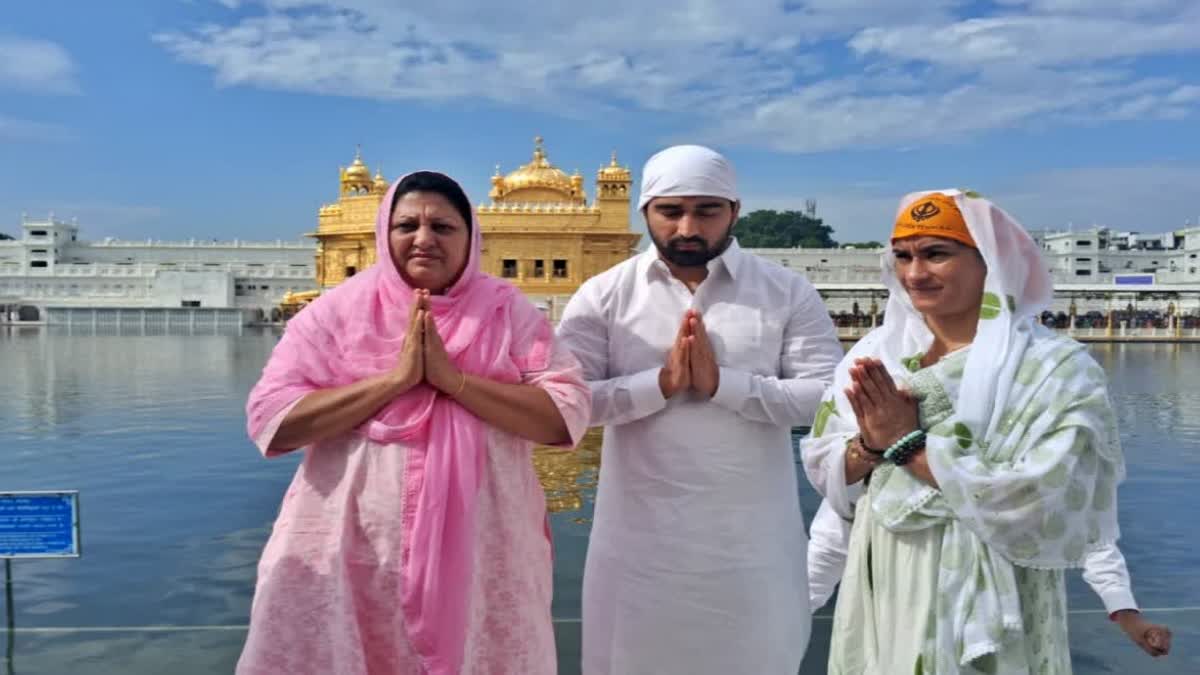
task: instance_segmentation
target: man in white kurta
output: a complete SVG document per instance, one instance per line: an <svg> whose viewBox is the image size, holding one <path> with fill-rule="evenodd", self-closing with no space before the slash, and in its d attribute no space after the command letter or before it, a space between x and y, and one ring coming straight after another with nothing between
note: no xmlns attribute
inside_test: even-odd
<svg viewBox="0 0 1200 675"><path fill-rule="evenodd" d="M568 304L559 326L559 338L581 361L594 398L591 424L605 426L600 477L583 587L583 672L587 675L728 675L734 673L795 675L803 658L811 628L806 572L806 539L799 505L790 429L809 423L843 353L827 310L813 287L805 278L740 249L730 233L739 207L732 169L721 155L699 146L676 146L654 156L645 166L640 204L656 246L586 282ZM682 342L688 342L693 376L687 390L671 390ZM716 228L695 223L712 218L713 197L730 217ZM689 309L703 326L685 336ZM711 379L716 389L708 392L697 382Z"/></svg>

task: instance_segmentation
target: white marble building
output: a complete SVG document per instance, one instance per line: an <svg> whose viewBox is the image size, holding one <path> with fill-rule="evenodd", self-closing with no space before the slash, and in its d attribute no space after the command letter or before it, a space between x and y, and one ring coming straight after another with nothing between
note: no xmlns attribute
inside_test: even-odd
<svg viewBox="0 0 1200 675"><path fill-rule="evenodd" d="M0 241L0 305L10 317L38 321L51 308L187 308L243 310L248 317L269 316L286 292L316 289L313 242L186 241L119 241L110 238L92 242L80 240L78 226L51 218L40 220L23 219L19 239Z"/></svg>
<svg viewBox="0 0 1200 675"><path fill-rule="evenodd" d="M101 322L114 310L117 323L135 321L117 310L176 310L167 321L185 321L179 310L186 310L188 325L209 320L195 316L213 311L238 312L249 321L270 316L288 291L315 290L314 242L182 241L80 241L78 226L50 218L42 220L23 219L18 240L0 241L0 319L45 320L48 313L67 321L65 310L74 307L74 321L94 321L83 310L100 311ZM1079 314L1135 307L1162 311L1172 304L1182 313L1200 313L1200 227L1190 227L1154 236L1098 228L1074 232L1037 233L1046 264L1055 279L1057 298L1051 310L1067 312L1073 301ZM868 313L873 302L881 309L887 294L880 280L879 249L748 249L804 275L820 290L833 313L851 312L856 303L861 313ZM555 319L570 296L538 298Z"/></svg>
<svg viewBox="0 0 1200 675"><path fill-rule="evenodd" d="M1078 313L1135 307L1164 311L1172 304L1181 312L1200 313L1200 227L1187 227L1169 233L1148 236L1102 228L1071 232L1036 233L1035 237L1042 246L1044 261L1055 280L1056 298L1051 310L1066 312L1074 301ZM879 260L883 249L748 249L755 253L805 275L821 291L833 312L849 311L856 301L864 312L872 298L882 304L886 292L880 280Z"/></svg>

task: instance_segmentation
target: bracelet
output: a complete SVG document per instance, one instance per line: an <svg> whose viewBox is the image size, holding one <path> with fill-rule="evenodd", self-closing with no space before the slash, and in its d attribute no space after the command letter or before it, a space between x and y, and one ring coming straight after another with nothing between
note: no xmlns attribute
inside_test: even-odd
<svg viewBox="0 0 1200 675"><path fill-rule="evenodd" d="M856 436L851 438L847 444L847 451L857 460L872 466L876 466L884 461L881 453L877 453L867 448L862 443L860 438Z"/></svg>
<svg viewBox="0 0 1200 675"><path fill-rule="evenodd" d="M853 440L857 443L860 448L870 454L880 458L884 458L886 449L880 450L873 449L866 444L861 432L855 436Z"/></svg>
<svg viewBox="0 0 1200 675"><path fill-rule="evenodd" d="M884 461L881 456L870 451L856 450L855 453L856 457L863 461L863 462L872 466L877 466L885 462Z"/></svg>
<svg viewBox="0 0 1200 675"><path fill-rule="evenodd" d="M460 371L461 380L460 385L456 391L450 396L453 398L457 398L464 391L466 384L466 375L465 371Z"/></svg>
<svg viewBox="0 0 1200 675"><path fill-rule="evenodd" d="M926 434L923 430L917 429L907 434L887 449L884 454L884 458L897 466L901 466L909 462L914 455L925 445Z"/></svg>
<svg viewBox="0 0 1200 675"><path fill-rule="evenodd" d="M923 434L909 437L896 448L890 459L893 464L897 466L903 466L909 462L924 442Z"/></svg>
<svg viewBox="0 0 1200 675"><path fill-rule="evenodd" d="M894 456L892 461L895 466L903 466L910 462L920 449L924 447L923 441L922 443L908 446L905 450L899 452Z"/></svg>
<svg viewBox="0 0 1200 675"><path fill-rule="evenodd" d="M884 453L884 458L890 461L899 452L918 435L923 435L922 431L918 429L906 434L886 449Z"/></svg>

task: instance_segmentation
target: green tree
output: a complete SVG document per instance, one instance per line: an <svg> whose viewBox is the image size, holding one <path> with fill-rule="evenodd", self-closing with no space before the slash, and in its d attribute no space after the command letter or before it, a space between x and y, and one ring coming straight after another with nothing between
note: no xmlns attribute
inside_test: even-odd
<svg viewBox="0 0 1200 675"><path fill-rule="evenodd" d="M2 232L0 232L0 240L12 240L15 238L11 236Z"/></svg>
<svg viewBox="0 0 1200 675"><path fill-rule="evenodd" d="M836 248L838 243L831 237L833 230L815 215L815 205L811 204L805 212L793 211L757 210L739 218L732 232L737 238L740 246L750 248Z"/></svg>

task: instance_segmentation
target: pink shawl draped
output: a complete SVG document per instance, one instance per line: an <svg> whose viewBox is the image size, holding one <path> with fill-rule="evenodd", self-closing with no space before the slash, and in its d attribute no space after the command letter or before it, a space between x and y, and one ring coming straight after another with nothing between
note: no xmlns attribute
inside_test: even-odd
<svg viewBox="0 0 1200 675"><path fill-rule="evenodd" d="M405 534L401 562L401 604L412 645L431 675L458 673L466 641L468 601L472 572L475 506L487 444L487 425L452 399L424 383L389 404L355 430L380 443L400 442L407 446L402 523ZM318 297L289 322L247 404L248 432L254 438L289 405L315 390L343 386L393 369L405 339L413 292L392 261L389 245L390 213L399 180L387 191L378 211L375 233L377 264ZM481 233L477 220L472 218L469 256L461 276L444 295L431 297L431 310L452 362L465 373L510 383L520 382L521 372L546 369L551 354L552 329L545 319L533 325L514 325L513 316L530 316L530 312L512 312L513 304L529 302L514 286L480 271Z"/></svg>

